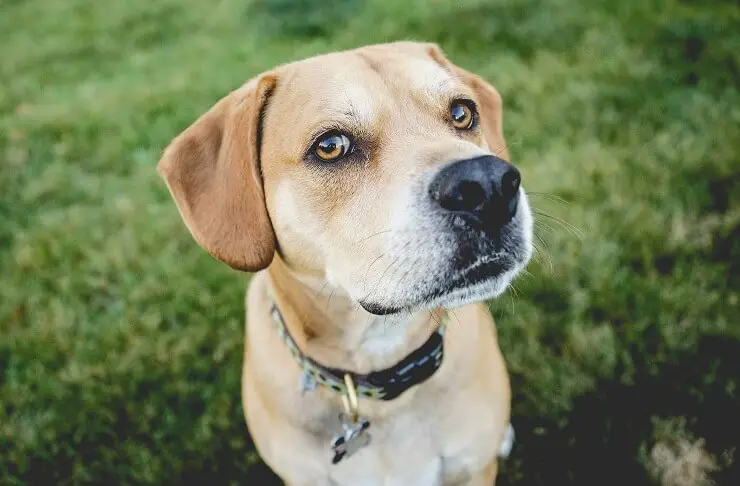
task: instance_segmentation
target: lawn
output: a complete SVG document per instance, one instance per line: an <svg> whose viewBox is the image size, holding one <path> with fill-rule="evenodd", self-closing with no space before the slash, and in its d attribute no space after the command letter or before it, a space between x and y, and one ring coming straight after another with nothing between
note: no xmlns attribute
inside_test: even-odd
<svg viewBox="0 0 740 486"><path fill-rule="evenodd" d="M414 39L438 42L453 61L488 78L503 94L506 136L538 213L538 258L508 294L491 304L512 378L517 443L500 476L500 485L642 485L691 486L740 484L740 337L740 4L734 0L549 0L333 0L329 8L308 0L132 0L113 2L74 0L1 0L0 11L0 485L271 484L253 450L241 411L239 387L243 333L243 292L249 278L217 263L193 242L154 167L165 144L226 92L271 66L313 54L387 40Z"/></svg>

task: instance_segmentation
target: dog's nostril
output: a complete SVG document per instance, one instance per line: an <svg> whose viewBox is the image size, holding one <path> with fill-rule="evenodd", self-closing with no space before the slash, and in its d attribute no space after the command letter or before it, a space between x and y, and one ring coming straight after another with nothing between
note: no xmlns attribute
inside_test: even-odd
<svg viewBox="0 0 740 486"><path fill-rule="evenodd" d="M458 211L472 211L478 209L485 203L486 194L484 189L477 181L462 181L449 191L442 195L440 205L447 210Z"/></svg>
<svg viewBox="0 0 740 486"><path fill-rule="evenodd" d="M514 197L518 192L520 187L521 181L521 176L517 170L512 170L507 172L502 176L501 183L502 196L508 200Z"/></svg>
<svg viewBox="0 0 740 486"><path fill-rule="evenodd" d="M465 209L475 209L484 204L486 197L486 193L483 187L479 183L471 181L463 181L460 185L459 190L461 193Z"/></svg>

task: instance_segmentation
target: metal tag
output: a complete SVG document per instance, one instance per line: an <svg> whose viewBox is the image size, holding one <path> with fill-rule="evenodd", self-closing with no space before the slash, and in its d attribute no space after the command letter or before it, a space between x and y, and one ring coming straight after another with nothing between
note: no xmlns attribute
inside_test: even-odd
<svg viewBox="0 0 740 486"><path fill-rule="evenodd" d="M340 421L344 432L334 438L331 443L331 448L334 454L331 464L336 464L346 457L350 457L358 451L369 444L371 440L371 436L367 431L370 426L370 421L359 418L356 422L352 422L346 414L340 414Z"/></svg>

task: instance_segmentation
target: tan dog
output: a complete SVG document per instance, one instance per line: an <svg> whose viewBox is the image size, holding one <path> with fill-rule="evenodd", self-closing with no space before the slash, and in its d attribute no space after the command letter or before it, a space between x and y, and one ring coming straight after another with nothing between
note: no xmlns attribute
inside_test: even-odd
<svg viewBox="0 0 740 486"><path fill-rule="evenodd" d="M506 162L500 95L486 81L450 63L435 44L397 42L320 56L282 66L258 76L221 100L171 143L158 166L186 224L198 243L216 258L239 270L256 271L247 294L247 337L243 375L243 398L246 421L262 458L288 485L493 485L497 471L497 459L510 445L510 389L492 318L482 301L500 295L531 257L532 219L518 171Z"/></svg>

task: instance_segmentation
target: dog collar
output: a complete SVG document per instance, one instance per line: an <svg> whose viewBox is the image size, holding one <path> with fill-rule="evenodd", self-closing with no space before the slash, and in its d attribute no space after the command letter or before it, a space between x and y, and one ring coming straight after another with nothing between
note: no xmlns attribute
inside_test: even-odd
<svg viewBox="0 0 740 486"><path fill-rule="evenodd" d="M357 395L383 400L393 400L415 385L421 384L432 376L440 367L443 359L443 338L448 319L447 313L444 314L437 329L426 342L392 367L367 374L360 374L349 371L322 365L301 352L288 330L283 317L276 305L272 304L271 314L279 335L302 370L302 390L310 390L319 385L325 386L344 396L349 392L347 382L355 385Z"/></svg>

